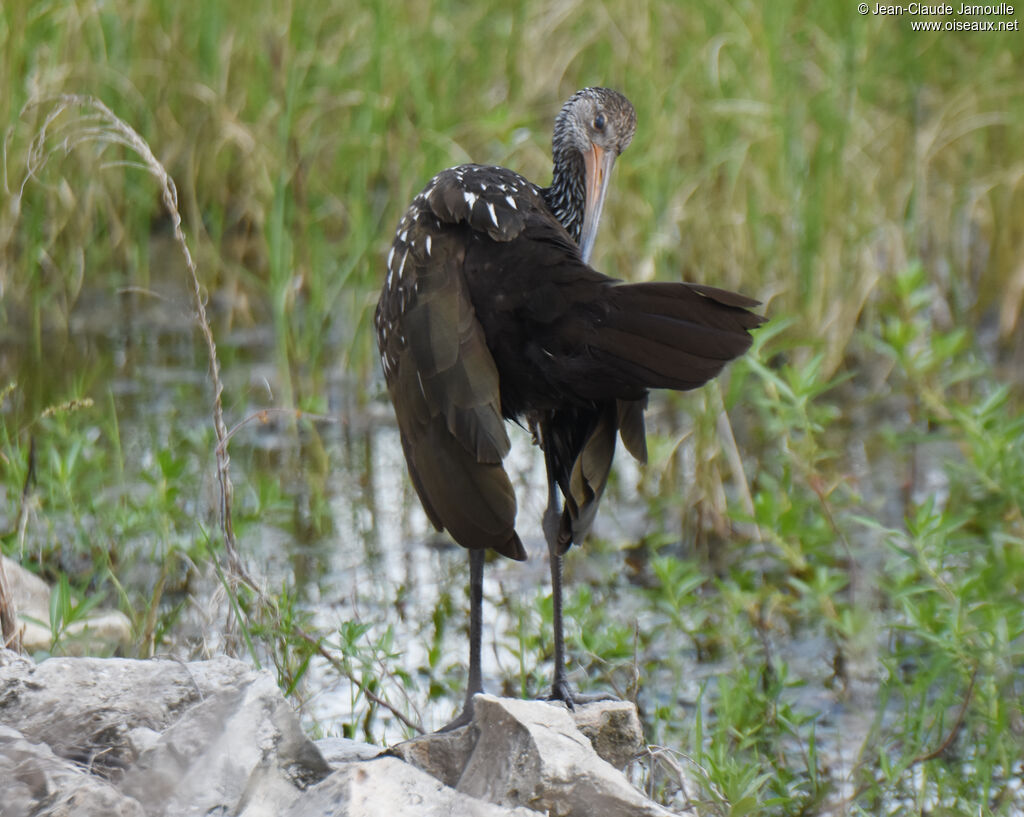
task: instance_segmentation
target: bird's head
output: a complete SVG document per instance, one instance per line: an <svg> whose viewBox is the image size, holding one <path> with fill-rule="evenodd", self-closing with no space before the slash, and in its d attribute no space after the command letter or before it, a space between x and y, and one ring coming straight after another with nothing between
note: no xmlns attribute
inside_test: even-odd
<svg viewBox="0 0 1024 817"><path fill-rule="evenodd" d="M612 168L617 157L629 144L636 130L636 115L632 104L621 93L605 88L585 88L575 93L563 106L555 122L553 146L556 167L562 162L571 167L577 167L581 159L584 171L584 210L579 242L582 258L588 263L594 243Z"/></svg>

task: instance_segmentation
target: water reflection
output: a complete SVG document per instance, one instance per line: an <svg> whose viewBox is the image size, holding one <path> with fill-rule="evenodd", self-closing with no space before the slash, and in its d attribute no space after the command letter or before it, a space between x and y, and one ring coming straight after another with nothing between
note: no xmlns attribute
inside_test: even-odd
<svg viewBox="0 0 1024 817"><path fill-rule="evenodd" d="M461 705L461 686L444 696L446 680L460 686L466 658L467 554L429 526L408 479L393 415L377 372L367 383L336 365L320 373L291 372L293 392L308 395L321 388L331 421L323 422L276 413L241 427L230 440L239 546L251 569L272 593L286 586L313 615L312 628L330 635L352 620L368 625L362 644L375 645L390 631L392 644L366 672L380 682L379 692L418 717L429 730L447 721ZM5 376L15 378L24 397L16 410L29 419L46 406L83 393L114 404L123 468L98 477L105 490L134 496L164 451L186 459L175 531L126 530L115 546L145 554L119 582L136 585L143 597L156 582L161 550L179 544L186 550L218 526L206 353L198 339L183 289L154 293L84 293L67 327L43 331L34 346L26 327L7 327L0 343ZM519 501L518 529L531 558L525 565L495 558L485 576L485 686L492 691L542 691L549 668L535 665L540 655L523 656L516 638L521 610L546 595L548 573L540 521L546 500L544 464L525 431L509 427L513 445L507 464ZM229 427L278 404L282 388L273 331L267 326L233 327L225 321L215 329L221 358L226 420ZM837 741L851 748L874 714L864 705L874 684L848 708L824 685L832 657L828 641L815 632L784 637L774 648L800 677L818 680L799 691L800 702L836 725ZM165 606L186 605L158 649L190 658L220 649L226 608L215 578L199 560L162 599ZM643 476L621 451L595 531L613 541L635 541L651 528L649 499L636 495ZM366 713L350 683L322 661L315 660L299 693L306 721L331 734ZM586 578L625 590L616 601L616 619L628 623L654 614L624 592L644 567L627 568L623 554L587 547L585 557L574 549L566 561L569 585ZM687 679L646 677L643 692L648 706L693 707L702 683L723 670L721 662L699 662L695 654L671 661L693 668ZM376 740L393 741L405 735L402 726L382 712L372 730ZM860 570L874 570L880 550L865 541ZM871 455L862 452L850 460L867 483ZM864 487L892 503L892 476L884 484ZM682 636L677 643L655 646L679 654L694 647ZM341 339L328 348L325 360L344 360ZM693 470L692 452L683 447L681 470ZM441 684L441 699L430 702L430 683ZM533 612L527 626L537 636L540 615ZM395 674L405 673L416 682L411 689ZM442 621L434 615L439 608L453 611ZM885 512L894 516L902 511L897 503Z"/></svg>
<svg viewBox="0 0 1024 817"><path fill-rule="evenodd" d="M353 417L341 439L340 465L333 477L330 505L337 529L332 542L327 570L320 580L321 603L317 622L327 631L352 617L372 625L367 641L373 642L391 627L403 669L414 674L429 664L428 650L441 648L433 662L436 667L461 667L467 659L464 607L468 565L467 552L433 530L406 476L406 466L390 406L382 394L362 417ZM519 492L521 532L532 559L525 565L498 558L490 561L485 577L485 617L488 643L510 627L509 612L494 602L509 593L521 593L524 599L533 596L533 588L546 582L545 548L539 524L541 504L545 501L543 464L525 432L516 433L507 466ZM353 713L346 708L349 691L333 689L319 695L310 710L316 719L329 723L350 720ZM484 649L484 683L490 690L500 690L508 658L495 649ZM461 702L461 691L455 688L449 698L420 713L428 729L444 724ZM433 616L441 599L451 599L456 611L439 646L436 642Z"/></svg>
<svg viewBox="0 0 1024 817"><path fill-rule="evenodd" d="M392 411L377 373L367 385L339 366L291 384L300 395L322 387L331 412L327 422L276 412L233 431L230 446L239 547L252 572L274 593L284 585L313 613L316 630L329 634L352 619L371 626L365 641L374 644L390 628L401 669L419 678L433 647L435 670L464 664L467 554L430 526L410 485ZM161 555L187 537L198 543L218 527L208 362L188 307L188 293L168 283L152 290L82 292L66 326L47 327L34 348L28 326L9 325L0 337L1 375L18 383L19 402L5 406L14 428L73 396L90 396L97 402L87 422L115 425L120 456L104 460L110 471L90 477L112 494L132 497L157 478L162 455L185 459L184 470L176 476L180 530L126 530L112 546L141 555L117 579L145 597L159 580ZM543 466L525 431L512 429L514 444L508 466L519 495L521 536L534 557L526 566L495 559L486 578L488 638L508 627L507 613L493 601L521 591L525 600L546 582L547 571L539 521L545 499ZM283 392L271 328L215 326L223 383L225 420L229 428L276 405ZM215 576L198 560L167 586L164 606L186 605L158 650L190 658L221 649L226 609ZM348 683L319 661L301 691L307 718L329 730L356 717ZM511 660L495 648L485 650L485 679L490 689L499 689ZM428 728L444 723L462 699L456 688L448 708L444 702L421 713ZM440 599L449 599L454 612L438 645L433 616ZM88 553L64 552L61 569L89 574ZM389 722L377 738L396 739L401 735ZM343 360L341 345L327 349L327 360ZM411 703L422 711L425 698ZM381 675L390 669L382 658Z"/></svg>

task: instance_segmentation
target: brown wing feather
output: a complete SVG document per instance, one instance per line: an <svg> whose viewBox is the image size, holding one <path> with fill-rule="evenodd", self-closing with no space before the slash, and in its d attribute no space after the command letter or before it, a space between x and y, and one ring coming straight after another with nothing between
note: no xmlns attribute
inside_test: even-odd
<svg viewBox="0 0 1024 817"><path fill-rule="evenodd" d="M572 542L580 543L592 526L609 475L616 446L617 426L617 410L615 401L610 401L600 408L572 464L569 475L563 515L571 524Z"/></svg>
<svg viewBox="0 0 1024 817"><path fill-rule="evenodd" d="M635 459L642 463L647 463L647 450L644 411L647 405L647 398L639 400L617 400L617 406L618 424L620 436L627 450Z"/></svg>
<svg viewBox="0 0 1024 817"><path fill-rule="evenodd" d="M424 192L426 203L440 222L450 224L464 224L498 242L507 242L519 237L525 226L527 213L533 209L546 207L536 186L514 172L504 168L467 164L442 172L432 181Z"/></svg>
<svg viewBox="0 0 1024 817"><path fill-rule="evenodd" d="M388 260L388 277L376 318L382 361L412 481L434 527L447 530L460 545L469 548L490 548L513 559L526 559L526 553L515 531L516 503L513 487L501 464L510 447L501 411L498 373L464 281L465 230L441 222L426 203L438 190L447 189L443 173L418 197L399 226Z"/></svg>

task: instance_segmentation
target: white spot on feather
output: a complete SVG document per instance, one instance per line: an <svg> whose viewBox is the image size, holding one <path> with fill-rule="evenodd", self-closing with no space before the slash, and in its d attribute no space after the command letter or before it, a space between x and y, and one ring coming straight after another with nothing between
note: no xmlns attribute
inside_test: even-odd
<svg viewBox="0 0 1024 817"><path fill-rule="evenodd" d="M429 256L431 253L432 237L428 234L426 237L426 254Z"/></svg>
<svg viewBox="0 0 1024 817"><path fill-rule="evenodd" d="M512 209L517 210L518 208L515 200L511 195L506 195L505 198L506 201Z"/></svg>
<svg viewBox="0 0 1024 817"><path fill-rule="evenodd" d="M399 280L401 280L404 268L408 255L408 251L407 249L403 255L401 263L397 272L397 276Z"/></svg>
<svg viewBox="0 0 1024 817"><path fill-rule="evenodd" d="M499 226L494 206L491 202L487 202L487 206L490 216L491 220L495 227Z"/></svg>
<svg viewBox="0 0 1024 817"><path fill-rule="evenodd" d="M473 193L469 191L464 191L464 198L470 210L473 208L478 197L477 194Z"/></svg>

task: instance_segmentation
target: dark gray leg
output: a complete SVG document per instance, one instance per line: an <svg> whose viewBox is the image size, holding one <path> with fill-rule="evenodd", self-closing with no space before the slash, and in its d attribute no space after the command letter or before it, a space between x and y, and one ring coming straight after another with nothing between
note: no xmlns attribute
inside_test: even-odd
<svg viewBox="0 0 1024 817"><path fill-rule="evenodd" d="M564 701L571 709L573 704L573 695L569 687L566 676L562 599L562 586L563 548L568 543L560 541L561 533L562 504L558 488L553 459L549 453L547 424L541 423L541 440L545 455L548 483L548 503L542 521L549 552L552 587L554 652L554 674L550 699Z"/></svg>
<svg viewBox="0 0 1024 817"><path fill-rule="evenodd" d="M483 691L482 680L482 621L483 577L486 552L482 549L473 549L469 551L470 565L470 646L469 669L466 696L462 712L457 718L444 726L439 731L449 731L470 723L473 716L473 697L478 693Z"/></svg>
<svg viewBox="0 0 1024 817"><path fill-rule="evenodd" d="M561 553L557 551L557 536L554 548L549 541L550 564L552 584L554 647L554 674L550 699L563 701L572 709L574 696L570 688L566 677L563 614L562 607L562 577L563 557Z"/></svg>
<svg viewBox="0 0 1024 817"><path fill-rule="evenodd" d="M553 460L548 454L549 449L546 444L548 429L545 423L541 423L541 438L544 448L549 488L547 507L542 521L549 552L552 587L554 643L554 674L551 693L548 700L563 701L570 710L576 705L601 700L615 700L615 696L604 693L585 695L573 692L567 679L565 653L563 615L563 554L570 544L569 533L562 530L562 501L559 493Z"/></svg>

